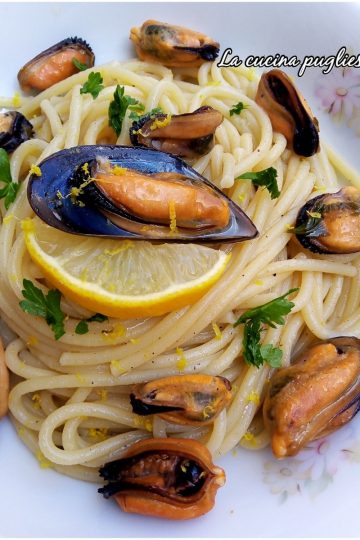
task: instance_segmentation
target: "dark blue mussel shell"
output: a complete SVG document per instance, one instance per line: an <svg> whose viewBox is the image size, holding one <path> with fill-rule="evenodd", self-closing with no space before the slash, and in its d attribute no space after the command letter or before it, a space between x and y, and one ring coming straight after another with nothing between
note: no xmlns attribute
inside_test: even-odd
<svg viewBox="0 0 360 540"><path fill-rule="evenodd" d="M89 145L76 147L58 152L50 156L40 163L41 177L31 175L28 187L28 198L33 211L47 224L68 233L83 235L128 238L135 240L160 240L168 242L234 242L252 239L259 234L253 223L239 207L216 187L177 157L153 149L106 145ZM208 228L198 229L187 229L179 228L176 233L170 231L169 227L159 227L155 225L144 227L144 222L120 208L115 208L96 198L92 200L88 192L85 205L76 205L68 195L73 187L80 184L74 183L78 172L84 164L95 162L96 158L109 160L111 164L149 174L173 172L184 175L195 183L204 183L227 201L230 211L229 224L223 229ZM112 213L121 219L121 226L111 221ZM167 230L159 235L158 230Z"/></svg>

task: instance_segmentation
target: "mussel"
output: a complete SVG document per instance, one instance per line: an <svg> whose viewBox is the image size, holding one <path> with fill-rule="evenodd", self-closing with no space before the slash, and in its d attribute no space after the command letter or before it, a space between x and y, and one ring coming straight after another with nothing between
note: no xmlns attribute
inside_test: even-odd
<svg viewBox="0 0 360 540"><path fill-rule="evenodd" d="M150 113L141 118L138 122L134 122L130 129L130 140L134 146L145 146L173 154L182 157L192 158L206 153L211 149L213 142L215 129L223 122L223 117L221 113L209 106L204 106L191 113L169 116L163 113L158 113L154 115Z"/></svg>
<svg viewBox="0 0 360 540"><path fill-rule="evenodd" d="M242 210L219 190L180 159L165 153L145 148L110 146L82 146L54 153L40 164L41 182L38 176L31 175L28 189L28 196L30 204L37 215L48 224L69 233L85 235L182 242L231 242L252 239L258 234L254 225Z"/></svg>
<svg viewBox="0 0 360 540"><path fill-rule="evenodd" d="M95 62L95 57L93 51L86 41L77 37L65 39L42 52L24 65L20 70L18 74L18 79L20 86L24 92L29 92L33 91L40 92L78 72L79 70L75 65L77 61L84 65L88 68L93 66Z"/></svg>
<svg viewBox="0 0 360 540"><path fill-rule="evenodd" d="M9 153L14 151L21 144L33 137L33 126L21 113L14 111L9 112L0 113L0 148L2 148Z"/></svg>
<svg viewBox="0 0 360 540"><path fill-rule="evenodd" d="M317 253L339 254L354 253L360 251L360 190L351 186L346 186L334 194L328 193L323 194L316 197L307 202L301 209L298 214L294 231L300 243L306 248Z"/></svg>
<svg viewBox="0 0 360 540"><path fill-rule="evenodd" d="M202 515L210 511L214 507L216 493L219 487L223 486L225 482L225 474L223 470L213 464L210 453L205 446L196 440L164 438L166 439L148 439L140 441L131 447L124 458L109 463L100 469L100 475L109 482L106 486L98 490L106 499L114 495L116 501L123 511L176 520L191 519Z"/></svg>
<svg viewBox="0 0 360 540"><path fill-rule="evenodd" d="M167 421L179 424L198 425L204 425L213 421L218 415L229 403L231 399L231 384L226 378L200 374L173 376L155 380L134 386L130 398L134 413L141 415L159 414L160 417Z"/></svg>
<svg viewBox="0 0 360 540"><path fill-rule="evenodd" d="M332 432L352 419L360 409L360 340L354 337L337 337L311 346L302 353L292 366L279 370L272 378L265 398L263 412L265 425L270 433L272 448L275 456L279 458L295 455L308 443Z"/></svg>
<svg viewBox="0 0 360 540"><path fill-rule="evenodd" d="M301 156L308 157L313 155L319 151L319 127L317 121L305 100L293 84L290 78L282 71L277 68L263 74L260 80L255 100L258 105L264 109L270 118L274 130L283 134L286 138L288 143L288 147Z"/></svg>
<svg viewBox="0 0 360 540"><path fill-rule="evenodd" d="M219 44L204 34L181 27L171 25L153 20L146 20L141 27L135 27L131 29L130 38L133 42L138 56L141 60L160 63L168 67L196 67L207 61L211 61L215 60L219 53Z"/></svg>

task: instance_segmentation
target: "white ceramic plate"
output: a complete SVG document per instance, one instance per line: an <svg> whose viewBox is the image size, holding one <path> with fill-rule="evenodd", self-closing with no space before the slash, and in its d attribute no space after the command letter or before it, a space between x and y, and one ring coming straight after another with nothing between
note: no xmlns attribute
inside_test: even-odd
<svg viewBox="0 0 360 540"><path fill-rule="evenodd" d="M296 459L276 462L268 450L253 454L242 449L218 462L227 472L227 485L218 492L216 507L209 515L189 522L169 522L121 513L113 502L103 500L94 486L62 476L50 469L42 469L17 437L7 419L0 423L0 536L145 537L331 536L356 536L360 533L358 521L360 468L360 417L335 435L312 445ZM280 53L302 57L309 54L322 56L336 53L343 44L358 54L360 50L359 26L360 20L360 6L354 4L138 4L0 4L0 95L11 95L16 88L16 73L29 58L67 36L79 35L88 40L95 50L98 64L114 59L124 60L133 55L128 39L129 28L151 18L184 25L204 32L219 40L223 50L230 46L242 59L251 54L262 55ZM360 91L360 69L354 70L346 81L340 71L324 77L319 69L312 68L298 83L320 121L321 135L346 157L354 167L360 168ZM324 100L331 112L324 110ZM333 115L341 104L340 114Z"/></svg>

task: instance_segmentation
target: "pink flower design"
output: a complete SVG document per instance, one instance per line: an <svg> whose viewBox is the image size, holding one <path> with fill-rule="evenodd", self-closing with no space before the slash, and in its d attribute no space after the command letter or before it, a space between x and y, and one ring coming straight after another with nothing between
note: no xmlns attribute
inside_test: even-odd
<svg viewBox="0 0 360 540"><path fill-rule="evenodd" d="M328 113L334 116L338 115L350 119L355 109L360 108L360 76L353 69L334 69L328 75L323 75L316 88L315 95L320 98L322 106L326 109Z"/></svg>

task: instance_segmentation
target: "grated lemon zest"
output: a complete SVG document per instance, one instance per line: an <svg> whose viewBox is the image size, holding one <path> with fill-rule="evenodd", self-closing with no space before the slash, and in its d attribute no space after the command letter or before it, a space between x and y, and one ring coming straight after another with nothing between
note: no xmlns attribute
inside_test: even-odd
<svg viewBox="0 0 360 540"><path fill-rule="evenodd" d="M41 468L45 469L54 467L54 464L49 461L39 449L36 453L36 457L38 461Z"/></svg>
<svg viewBox="0 0 360 540"><path fill-rule="evenodd" d="M33 394L32 398L31 398L33 402L33 407L36 409L40 409L41 407L41 397L39 393L34 393L36 394Z"/></svg>
<svg viewBox="0 0 360 540"><path fill-rule="evenodd" d="M110 364L111 368L115 369L120 374L125 373L126 371L125 369L121 367L121 363L120 360L111 360Z"/></svg>
<svg viewBox="0 0 360 540"><path fill-rule="evenodd" d="M25 368L26 366L26 364L22 359L19 364L20 364L21 369Z"/></svg>
<svg viewBox="0 0 360 540"><path fill-rule="evenodd" d="M16 108L21 106L22 102L21 96L20 96L19 92L15 92L13 95L12 100L12 105Z"/></svg>
<svg viewBox="0 0 360 540"><path fill-rule="evenodd" d="M216 323L212 323L212 327L215 334L215 339L220 340L223 338L222 333L219 327Z"/></svg>
<svg viewBox="0 0 360 540"><path fill-rule="evenodd" d="M326 191L326 187L324 186L316 185L315 183L314 188L314 190L323 192Z"/></svg>
<svg viewBox="0 0 360 540"><path fill-rule="evenodd" d="M107 401L108 395L108 390L104 389L101 389L97 390L97 393L100 397L100 401L103 402Z"/></svg>
<svg viewBox="0 0 360 540"><path fill-rule="evenodd" d="M265 283L261 280L255 280L254 283L256 286L261 286Z"/></svg>
<svg viewBox="0 0 360 540"><path fill-rule="evenodd" d="M34 223L32 219L30 218L26 218L22 220L21 219L20 225L21 223L21 227L24 232L33 232L34 230Z"/></svg>
<svg viewBox="0 0 360 540"><path fill-rule="evenodd" d="M60 200L64 199L64 197L62 193L61 194L60 190L57 190L56 195L56 197Z"/></svg>
<svg viewBox="0 0 360 540"><path fill-rule="evenodd" d="M170 227L170 231L171 233L175 233L177 232L176 215L175 202L173 201L169 201L169 207Z"/></svg>
<svg viewBox="0 0 360 540"><path fill-rule="evenodd" d="M19 427L21 428L18 428L17 432L20 437L24 436L25 434L25 429L23 427Z"/></svg>
<svg viewBox="0 0 360 540"><path fill-rule="evenodd" d="M235 447L232 451L232 455L235 456L237 455L237 450Z"/></svg>
<svg viewBox="0 0 360 540"><path fill-rule="evenodd" d="M311 212L307 211L307 213L310 217L320 219L322 217L321 213L317 212Z"/></svg>
<svg viewBox="0 0 360 540"><path fill-rule="evenodd" d="M238 200L240 203L244 201L245 197L245 195L241 194L239 194L237 198L238 198Z"/></svg>
<svg viewBox="0 0 360 540"><path fill-rule="evenodd" d="M248 402L252 402L256 405L259 405L260 403L260 398L259 393L253 390L253 391L249 392L251 393L247 396L247 400Z"/></svg>
<svg viewBox="0 0 360 540"><path fill-rule="evenodd" d="M208 419L212 417L214 413L214 409L213 406L209 405L208 405L203 409L202 414L204 419Z"/></svg>
<svg viewBox="0 0 360 540"><path fill-rule="evenodd" d="M81 384L85 384L86 383L86 379L79 373L76 373L75 375L77 379Z"/></svg>
<svg viewBox="0 0 360 540"><path fill-rule="evenodd" d="M256 440L254 434L250 433L252 432L247 431L244 435L243 438L245 441L250 442L252 446L256 446Z"/></svg>
<svg viewBox="0 0 360 540"><path fill-rule="evenodd" d="M153 131L159 128L162 128L168 125L171 121L171 116L172 115L168 114L167 115L163 120L159 119L155 119L153 123L151 124L150 129L152 131Z"/></svg>
<svg viewBox="0 0 360 540"><path fill-rule="evenodd" d="M42 175L42 173L40 167L34 164L32 164L30 168L30 174L32 174L38 177L41 177Z"/></svg>
<svg viewBox="0 0 360 540"><path fill-rule="evenodd" d="M84 174L89 174L89 164L87 162L81 167L83 171L84 172L86 173Z"/></svg>
<svg viewBox="0 0 360 540"><path fill-rule="evenodd" d="M106 339L113 340L126 334L126 329L123 325L119 324L118 324L110 331L102 330L102 334L105 340Z"/></svg>
<svg viewBox="0 0 360 540"><path fill-rule="evenodd" d="M286 230L289 231L293 230L295 228L294 226L290 224L286 224Z"/></svg>
<svg viewBox="0 0 360 540"><path fill-rule="evenodd" d="M112 173L117 176L121 176L125 174L127 172L127 168L121 167L117 165L112 168Z"/></svg>
<svg viewBox="0 0 360 540"><path fill-rule="evenodd" d="M221 81L216 80L218 81L213 81L207 84L207 86L216 86L214 87L219 86L222 84Z"/></svg>
<svg viewBox="0 0 360 540"><path fill-rule="evenodd" d="M149 432L152 432L153 430L153 423L151 419L150 418L146 418L148 419L145 419L144 424L145 429Z"/></svg>
<svg viewBox="0 0 360 540"><path fill-rule="evenodd" d="M36 336L30 335L28 338L27 343L26 341L27 346L33 346L37 345L39 341L37 337Z"/></svg>
<svg viewBox="0 0 360 540"><path fill-rule="evenodd" d="M132 344L136 344L139 343L140 339L138 338L131 338L130 341Z"/></svg>
<svg viewBox="0 0 360 540"><path fill-rule="evenodd" d="M88 432L89 437L98 441L103 441L107 439L108 437L108 428L90 428L89 427Z"/></svg>
<svg viewBox="0 0 360 540"><path fill-rule="evenodd" d="M177 347L176 349L176 353L179 357L179 359L177 363L176 364L177 368L181 371L184 370L187 365L187 361L182 348Z"/></svg>
<svg viewBox="0 0 360 540"><path fill-rule="evenodd" d="M14 214L10 214L6 216L3 219L3 224L7 224L11 222L15 217Z"/></svg>

